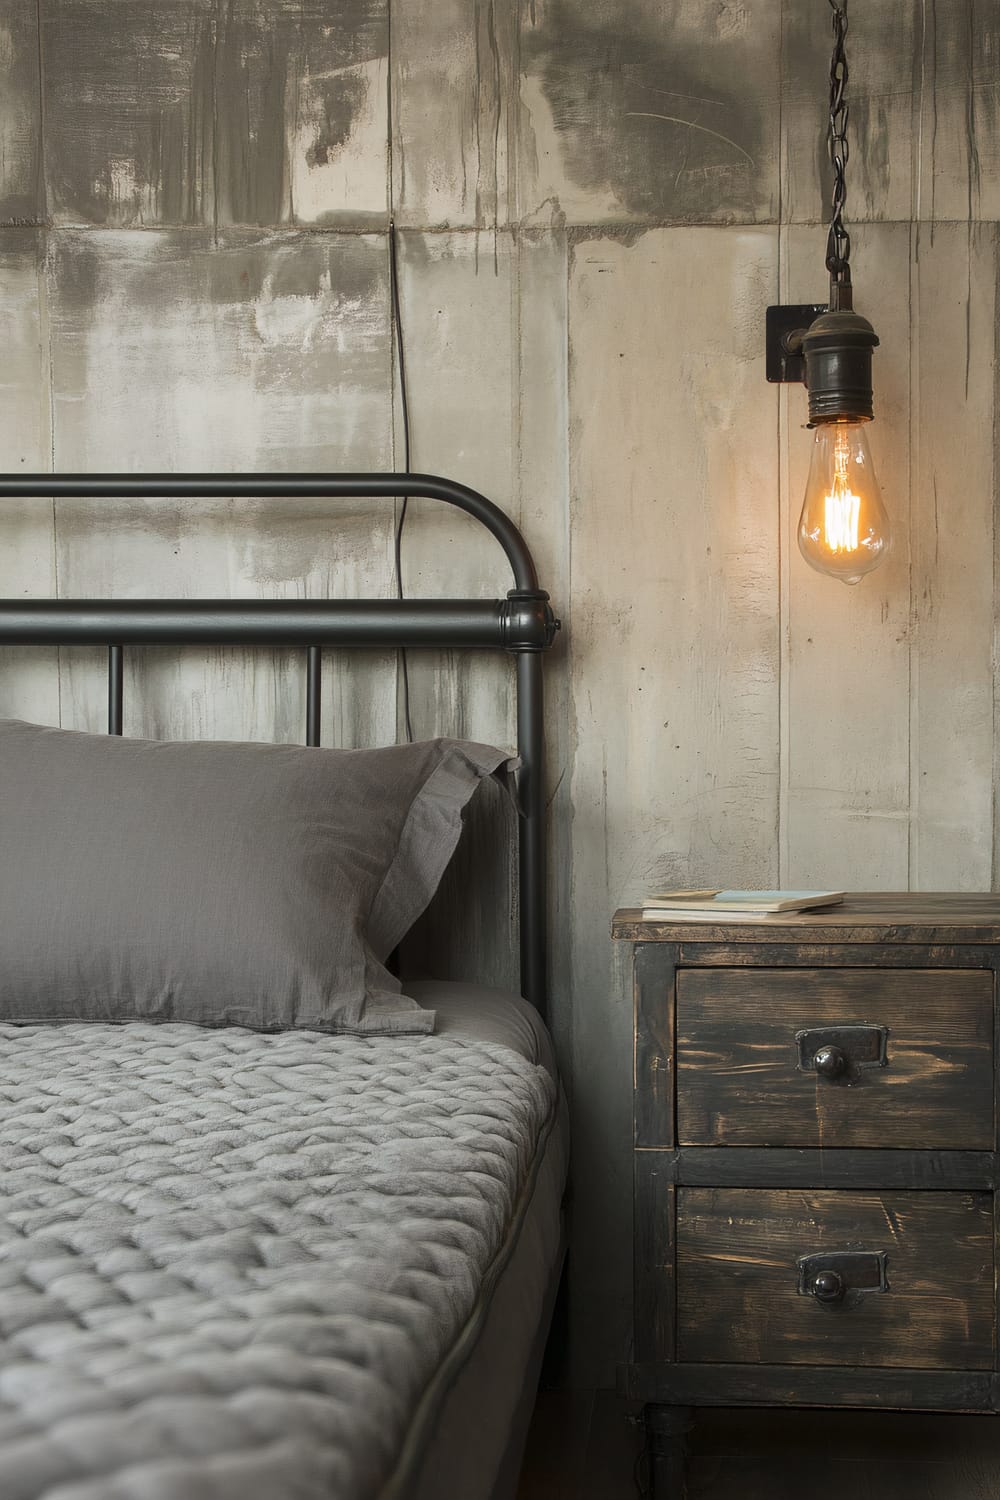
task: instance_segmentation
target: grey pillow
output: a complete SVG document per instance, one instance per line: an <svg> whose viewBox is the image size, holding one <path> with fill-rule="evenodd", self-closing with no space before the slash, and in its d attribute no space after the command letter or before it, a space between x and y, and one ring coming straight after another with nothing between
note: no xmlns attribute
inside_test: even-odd
<svg viewBox="0 0 1000 1500"><path fill-rule="evenodd" d="M383 962L430 900L459 838L463 808L481 780L507 760L505 751L449 740L358 751L211 742L155 742L84 734L0 720L0 1019L18 1022L69 1020L184 1020L206 1025L237 1024L267 1030L295 1027L367 1033L432 1031L435 1016L404 996Z"/></svg>

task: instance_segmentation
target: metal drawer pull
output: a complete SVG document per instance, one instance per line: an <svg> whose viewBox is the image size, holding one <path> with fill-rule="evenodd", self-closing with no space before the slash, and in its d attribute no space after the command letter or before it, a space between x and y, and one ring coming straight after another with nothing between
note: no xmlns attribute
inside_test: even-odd
<svg viewBox="0 0 1000 1500"><path fill-rule="evenodd" d="M799 1275L798 1291L800 1295L809 1295L826 1307L854 1306L863 1294L886 1292L889 1288L887 1276L887 1252L844 1251L819 1253L799 1258L797 1263Z"/></svg>
<svg viewBox="0 0 1000 1500"><path fill-rule="evenodd" d="M828 1027L810 1028L796 1032L799 1071L814 1073L826 1081L848 1080L861 1069L884 1068L888 1065L887 1052L888 1027L865 1023Z"/></svg>
<svg viewBox="0 0 1000 1500"><path fill-rule="evenodd" d="M813 1059L813 1065L816 1073L827 1079L833 1079L839 1077L846 1071L848 1064L846 1055L840 1048L835 1046L825 1045L818 1050Z"/></svg>

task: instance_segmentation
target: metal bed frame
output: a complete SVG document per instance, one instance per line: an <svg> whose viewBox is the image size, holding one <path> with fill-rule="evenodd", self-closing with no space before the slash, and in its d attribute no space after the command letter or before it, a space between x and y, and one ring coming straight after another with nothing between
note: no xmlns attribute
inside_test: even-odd
<svg viewBox="0 0 1000 1500"><path fill-rule="evenodd" d="M471 488L438 476L421 474L334 474L0 475L0 499L26 498L110 500L124 498L433 498L454 506L477 519L501 544L516 584L503 599L207 600L0 600L0 645L105 645L108 649L108 733L123 733L124 649L130 645L301 647L307 652L306 745L320 745L321 648L460 648L501 650L515 654L518 753L520 970L523 995L544 1013L546 993L545 785L541 654L552 645L558 625L521 532L499 507Z"/></svg>

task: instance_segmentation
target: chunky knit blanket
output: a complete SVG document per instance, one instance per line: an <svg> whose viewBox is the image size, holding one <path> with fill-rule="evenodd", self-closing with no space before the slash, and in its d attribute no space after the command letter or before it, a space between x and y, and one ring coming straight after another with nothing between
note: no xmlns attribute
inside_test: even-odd
<svg viewBox="0 0 1000 1500"><path fill-rule="evenodd" d="M138 1024L0 1027L0 1496L10 1500L368 1500L390 1476L420 1396L475 1310L484 1279L501 1262L556 1102L550 1075L504 1046L442 1037L372 1038Z"/></svg>

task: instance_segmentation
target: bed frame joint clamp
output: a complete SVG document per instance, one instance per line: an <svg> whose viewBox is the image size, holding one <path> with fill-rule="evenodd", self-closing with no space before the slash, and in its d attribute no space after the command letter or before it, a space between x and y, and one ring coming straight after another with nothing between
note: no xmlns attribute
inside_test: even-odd
<svg viewBox="0 0 1000 1500"><path fill-rule="evenodd" d="M503 646L510 651L543 651L551 647L556 633L561 627L561 621L555 617L549 601L550 595L542 590L515 590L508 591L505 603L501 607L501 623Z"/></svg>

